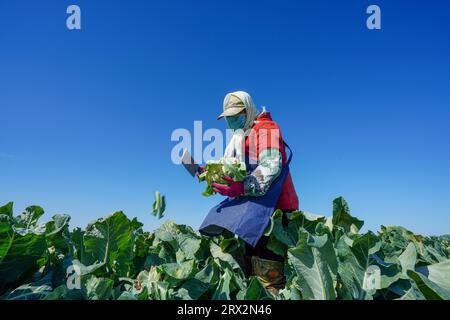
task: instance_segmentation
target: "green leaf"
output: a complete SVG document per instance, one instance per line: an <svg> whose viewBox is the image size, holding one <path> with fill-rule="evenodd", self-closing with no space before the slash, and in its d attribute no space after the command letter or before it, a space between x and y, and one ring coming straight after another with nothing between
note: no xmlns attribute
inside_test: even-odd
<svg viewBox="0 0 450 320"><path fill-rule="evenodd" d="M7 284L18 280L27 273L34 272L38 269L37 261L42 257L46 251L47 247L44 234L37 234L30 232L23 234L19 234L10 227L9 231L0 233L0 289Z"/></svg>
<svg viewBox="0 0 450 320"><path fill-rule="evenodd" d="M211 185L207 185L207 187L206 187L204 192L202 192L202 195L206 197L209 197L215 194L215 193L212 186Z"/></svg>
<svg viewBox="0 0 450 320"><path fill-rule="evenodd" d="M365 234L356 238L351 245L351 249L359 263L363 267L367 268L369 265L370 256L375 253L380 249L380 245L379 238L373 233L370 231Z"/></svg>
<svg viewBox="0 0 450 320"><path fill-rule="evenodd" d="M200 236L193 231L191 227L176 224L171 220L165 222L162 226L155 231L155 239L166 244L168 244L163 246L166 250L168 250L167 245L171 247L170 254L173 254L180 250L182 251L186 259L193 259L200 255L201 248L201 240Z"/></svg>
<svg viewBox="0 0 450 320"><path fill-rule="evenodd" d="M5 215L10 216L8 217L13 217L13 202L10 202L3 206L0 206L0 215L4 214Z"/></svg>
<svg viewBox="0 0 450 320"><path fill-rule="evenodd" d="M165 263L165 261L159 257L157 253L155 252L149 252L145 260L144 265L144 269L148 269L153 266L157 266Z"/></svg>
<svg viewBox="0 0 450 320"><path fill-rule="evenodd" d="M270 293L265 289L259 280L255 277L250 277L249 284L245 292L245 300L262 300L271 299L272 297Z"/></svg>
<svg viewBox="0 0 450 320"><path fill-rule="evenodd" d="M138 231L142 231L143 223L141 223L136 217L131 220L131 225L133 229L133 230Z"/></svg>
<svg viewBox="0 0 450 320"><path fill-rule="evenodd" d="M13 227L15 222L13 217L11 217L5 214L0 214L0 233L6 233L11 231Z"/></svg>
<svg viewBox="0 0 450 320"><path fill-rule="evenodd" d="M368 276L372 273L371 260L371 255L380 249L380 243L378 237L370 231L364 235L358 236L352 241L348 238L344 236L339 239L336 245L336 251L339 258L338 275L339 273L339 282L338 291L343 299L362 299L364 300L371 299L377 288L368 288L365 282Z"/></svg>
<svg viewBox="0 0 450 320"><path fill-rule="evenodd" d="M410 278L414 281L420 290L427 300L450 300L450 292L447 290L441 287L429 279L424 275L418 272L412 270L408 270L407 273Z"/></svg>
<svg viewBox="0 0 450 320"><path fill-rule="evenodd" d="M414 288L410 288L409 290L405 292L406 293L399 298L395 300L418 300Z"/></svg>
<svg viewBox="0 0 450 320"><path fill-rule="evenodd" d="M233 275L232 274L228 269L226 269L224 274L220 277L219 283L212 297L213 300L230 300L231 298L230 293L231 295L231 283Z"/></svg>
<svg viewBox="0 0 450 320"><path fill-rule="evenodd" d="M28 284L24 284L5 295L0 298L0 299L5 300L41 300L45 298L52 290L51 286L47 284L39 285Z"/></svg>
<svg viewBox="0 0 450 320"><path fill-rule="evenodd" d="M70 250L70 237L69 226L70 216L66 215L54 215L51 221L47 222L45 225L46 232L45 233L46 239L49 247L53 246L58 249L66 253Z"/></svg>
<svg viewBox="0 0 450 320"><path fill-rule="evenodd" d="M165 273L171 277L175 279L184 280L190 277L192 273L193 273L195 269L193 268L195 267L194 260L191 260L180 263L172 263L164 264L159 266L160 270Z"/></svg>
<svg viewBox="0 0 450 320"><path fill-rule="evenodd" d="M86 296L88 300L107 300L111 297L113 288L114 281L110 279L104 278L99 278L92 276L87 280L85 284Z"/></svg>
<svg viewBox="0 0 450 320"><path fill-rule="evenodd" d="M23 284L15 289L0 297L0 300L40 300L45 298L52 290L52 282L53 274L51 271L40 280L30 283Z"/></svg>
<svg viewBox="0 0 450 320"><path fill-rule="evenodd" d="M410 270L414 270L415 268L416 263L417 259L417 252L414 243L410 242L405 250L398 258L399 261L402 268L402 274L407 277L407 271Z"/></svg>
<svg viewBox="0 0 450 320"><path fill-rule="evenodd" d="M120 294L120 296L116 299L119 300L137 300L136 296L130 292L125 291Z"/></svg>
<svg viewBox="0 0 450 320"><path fill-rule="evenodd" d="M198 272L195 276L195 280L196 278L204 283L211 285L214 285L219 281L220 277L220 273L218 265L216 264L212 258L208 258L206 262L206 264L203 269Z"/></svg>
<svg viewBox="0 0 450 320"><path fill-rule="evenodd" d="M433 264L444 260L436 258L434 255L440 256L439 255L436 250L425 243L432 243L437 245L437 241L433 241L422 236L416 235L410 231L402 227L396 226L392 226L388 227L382 226L380 234L383 242L382 247L386 260L391 259L397 259L400 255L407 247L411 242L415 245L417 254L417 260L416 264Z"/></svg>
<svg viewBox="0 0 450 320"><path fill-rule="evenodd" d="M40 217L44 214L44 210L41 207L37 206L31 206L26 208L24 212L15 218L16 222L15 226L19 228L30 229L36 227L38 221Z"/></svg>
<svg viewBox="0 0 450 320"><path fill-rule="evenodd" d="M391 263L387 262L380 258L377 254L373 254L372 256L374 265L378 266L380 268L381 276L381 289L384 289L389 287L394 283L399 280L402 276L402 272L401 267L399 264L395 263Z"/></svg>
<svg viewBox="0 0 450 320"><path fill-rule="evenodd" d="M274 224L273 216L272 214L270 221L269 219L269 223L265 230L263 234L265 236L270 236L273 230Z"/></svg>
<svg viewBox="0 0 450 320"><path fill-rule="evenodd" d="M288 228L288 233L290 233L298 240L298 230L301 228L311 233L315 233L318 225L325 223L326 220L324 216L318 215L303 211L295 211L289 214L288 215L289 219Z"/></svg>
<svg viewBox="0 0 450 320"><path fill-rule="evenodd" d="M165 210L166 206L165 200L165 196L161 195L161 193L157 191L155 192L154 193L154 197L155 199L152 208L152 214L159 219L161 219L164 215Z"/></svg>
<svg viewBox="0 0 450 320"><path fill-rule="evenodd" d="M108 273L114 272L119 276L125 276L132 262L133 254L133 240L131 224L129 219L121 212L117 212L99 220L88 226L84 235L84 253L82 256L82 264L89 265L99 262L103 262Z"/></svg>
<svg viewBox="0 0 450 320"><path fill-rule="evenodd" d="M86 298L85 294L80 290L72 290L68 289L66 285L61 285L56 288L45 297L44 300L85 300Z"/></svg>
<svg viewBox="0 0 450 320"><path fill-rule="evenodd" d="M282 222L283 212L280 210L276 210L272 216L273 224L271 237L275 237L274 238L288 247L294 247L298 239L298 226L293 226L288 230L283 226ZM273 240L272 243L276 243Z"/></svg>
<svg viewBox="0 0 450 320"><path fill-rule="evenodd" d="M71 249L73 256L80 260L81 260L84 255L85 255L85 251L83 239L85 232L79 228L75 228L70 235Z"/></svg>
<svg viewBox="0 0 450 320"><path fill-rule="evenodd" d="M332 300L336 299L335 282L338 269L338 263L336 258L334 249L331 242L326 234L322 236L314 236L305 231L300 233L299 239L297 246L288 250L288 258L298 277L297 283L302 293L303 298L307 300Z"/></svg>
<svg viewBox="0 0 450 320"><path fill-rule="evenodd" d="M334 228L339 227L343 229L347 233L357 233L363 227L364 221L358 219L350 215L350 211L347 202L341 196L333 201L333 207L332 224Z"/></svg>
<svg viewBox="0 0 450 320"><path fill-rule="evenodd" d="M209 285L197 279L193 278L194 279L190 279L185 282L181 286L177 291L175 295L176 298L184 300L198 300L204 293L208 291Z"/></svg>
<svg viewBox="0 0 450 320"><path fill-rule="evenodd" d="M240 266L234 258L234 257L227 253L223 252L219 246L213 242L211 242L210 245L210 250L212 257L220 261L222 261L226 263L235 271L239 271L242 273L241 267Z"/></svg>
<svg viewBox="0 0 450 320"><path fill-rule="evenodd" d="M267 249L271 250L274 253L282 257L285 257L287 253L287 248L288 248L284 243L280 241L274 236L270 236L267 245Z"/></svg>
<svg viewBox="0 0 450 320"><path fill-rule="evenodd" d="M435 283L444 289L450 292L450 258L449 260L439 263L418 268L416 271L422 274Z"/></svg>

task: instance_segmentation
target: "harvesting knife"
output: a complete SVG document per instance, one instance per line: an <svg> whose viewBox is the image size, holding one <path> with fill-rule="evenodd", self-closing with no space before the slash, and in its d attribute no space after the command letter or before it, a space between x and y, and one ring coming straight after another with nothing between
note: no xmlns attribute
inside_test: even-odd
<svg viewBox="0 0 450 320"><path fill-rule="evenodd" d="M195 177L198 173L200 167L199 166L194 160L191 155L189 151L186 149L185 148L181 160L183 165L186 169L191 175L193 177Z"/></svg>

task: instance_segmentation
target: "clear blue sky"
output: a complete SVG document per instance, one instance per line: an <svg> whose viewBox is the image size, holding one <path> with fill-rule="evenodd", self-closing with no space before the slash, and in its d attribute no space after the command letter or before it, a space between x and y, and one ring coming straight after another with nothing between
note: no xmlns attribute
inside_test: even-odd
<svg viewBox="0 0 450 320"><path fill-rule="evenodd" d="M14 201L17 215L28 205L39 204L45 208L47 218L56 213L70 213L73 225L84 226L94 219L116 210L138 217L151 230L163 222L150 215L154 190L160 190L167 198L167 218L197 227L209 210L221 197L205 198L201 195L204 186L191 179L183 169L171 163L170 152L175 143L170 141L171 132L179 127L192 128L194 120L204 120L204 126L225 129L225 123L215 121L226 92L242 89L250 92L258 106L266 105L281 128L284 136L295 152L291 170L303 210L329 215L333 198L342 195L347 199L354 215L366 220L366 227L377 231L380 225L402 225L422 234L450 233L450 3L446 1L246 1L228 0L114 1L60 0L56 1L1 1L0 9L0 203ZM78 4L82 11L82 31L69 31L65 25L67 5ZM366 7L377 3L382 9L382 31L369 31L366 27Z"/></svg>

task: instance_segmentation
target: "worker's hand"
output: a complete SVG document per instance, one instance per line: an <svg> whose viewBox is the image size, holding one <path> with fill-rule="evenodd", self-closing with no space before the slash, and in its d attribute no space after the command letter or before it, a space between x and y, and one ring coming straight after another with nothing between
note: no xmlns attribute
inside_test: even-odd
<svg viewBox="0 0 450 320"><path fill-rule="evenodd" d="M244 188L244 183L242 182L238 182L234 181L231 177L227 176L224 176L224 179L230 182L230 185L224 185L216 183L212 183L213 191L214 191L224 196L227 196L233 198L244 194L245 189Z"/></svg>

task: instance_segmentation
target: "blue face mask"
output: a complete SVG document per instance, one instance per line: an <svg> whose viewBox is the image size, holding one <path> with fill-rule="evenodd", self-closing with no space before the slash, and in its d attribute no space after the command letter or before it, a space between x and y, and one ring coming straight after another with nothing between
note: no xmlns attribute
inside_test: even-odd
<svg viewBox="0 0 450 320"><path fill-rule="evenodd" d="M226 121L229 128L233 130L243 129L246 121L246 116L245 114L241 114L241 115L232 116L230 117L226 117Z"/></svg>

